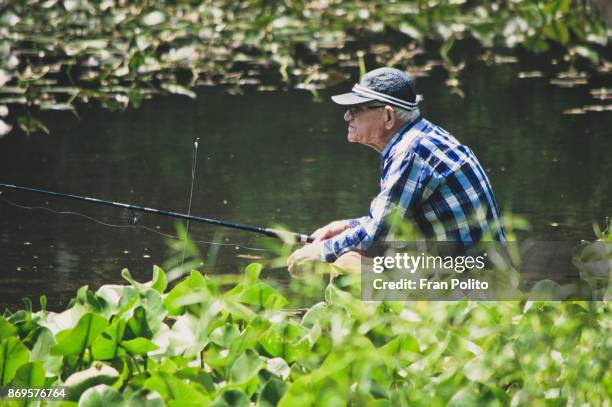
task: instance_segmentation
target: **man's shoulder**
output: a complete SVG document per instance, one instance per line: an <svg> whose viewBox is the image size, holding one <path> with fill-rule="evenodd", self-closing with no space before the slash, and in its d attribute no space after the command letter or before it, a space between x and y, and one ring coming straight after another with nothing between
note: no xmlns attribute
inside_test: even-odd
<svg viewBox="0 0 612 407"><path fill-rule="evenodd" d="M462 144L450 133L441 127L424 119L415 129L418 133L410 149L422 160L430 166L435 168L437 172L448 173L454 171L466 163L473 161L473 152L466 146Z"/></svg>
<svg viewBox="0 0 612 407"><path fill-rule="evenodd" d="M417 129L420 134L419 141L427 145L431 145L432 148L441 148L439 149L464 147L452 134L443 128L423 118Z"/></svg>

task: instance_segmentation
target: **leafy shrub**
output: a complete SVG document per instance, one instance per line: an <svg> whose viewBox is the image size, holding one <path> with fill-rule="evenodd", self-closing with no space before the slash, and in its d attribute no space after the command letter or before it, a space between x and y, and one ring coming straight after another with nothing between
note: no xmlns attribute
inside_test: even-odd
<svg viewBox="0 0 612 407"><path fill-rule="evenodd" d="M263 266L253 263L246 268L240 282L228 290L218 284L215 278L193 271L169 290L165 271L155 266L152 281L143 284L134 280L126 269L122 274L130 285L106 285L93 292L86 286L79 289L69 308L59 314L45 310L46 299L41 299L42 311L32 312L30 303L26 309L0 316L0 385L13 387L68 386L70 396L62 405L105 406L109 405L140 406L247 406L255 403L261 406L410 405L421 406L606 404L609 400L612 378L609 362L612 353L610 307L608 302L565 301L447 302L364 302L357 299L349 276L339 276L324 287L324 300L304 310L287 310L290 299L259 278ZM317 286L309 280L294 280L292 284Z"/></svg>

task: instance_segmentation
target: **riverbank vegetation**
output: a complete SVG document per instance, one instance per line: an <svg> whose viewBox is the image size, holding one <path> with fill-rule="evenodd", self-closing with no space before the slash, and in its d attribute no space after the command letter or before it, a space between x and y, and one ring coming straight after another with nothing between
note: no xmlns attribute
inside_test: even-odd
<svg viewBox="0 0 612 407"><path fill-rule="evenodd" d="M67 111L79 116L85 105L100 105L108 109L124 109L128 106L138 106L145 99L162 92L195 97L194 89L200 86L221 86L232 92L239 92L247 86L261 90L295 87L313 92L348 80L350 75L365 70L366 63L409 68L415 76L425 75L437 65L448 71L447 87L463 98L460 73L466 61L453 56L456 41L467 40L479 44L474 53L490 63L506 63L516 61L512 48L546 56L542 65L556 64L550 83L566 86L588 83L591 74L609 75L612 69L609 58L610 32L596 6L600 2L571 0L522 0L502 3L458 0L380 1L248 1L244 2L210 1L143 1L35 0L10 2L0 7L0 136L17 129L28 134L49 129L40 118L40 111ZM529 78L543 73L530 71L522 74Z"/></svg>
<svg viewBox="0 0 612 407"><path fill-rule="evenodd" d="M347 274L329 278L328 267L317 268L282 288L262 277L262 264L250 264L237 280L186 269L202 262L192 257L198 249L188 242L191 261L167 272L155 266L151 282L137 283L126 268L122 273L127 285L105 285L94 291L84 285L64 312L46 311L46 297L40 297L40 310L35 312L31 301L25 300L25 308L15 312L5 311L0 320L0 385L11 388L68 386L64 406L248 406L254 404L261 406L412 405L416 406L521 405L606 405L612 380L609 365L611 324L608 281L589 272L588 264L600 264L601 250L583 249L574 259L587 284L604 285L604 301L543 301L534 296L535 288L516 301L481 302L468 300L454 301L369 302L359 300L359 279ZM23 399L18 402L0 401L0 405L35 405ZM610 242L610 236L602 233L598 243ZM609 245L604 247L604 261L609 258Z"/></svg>

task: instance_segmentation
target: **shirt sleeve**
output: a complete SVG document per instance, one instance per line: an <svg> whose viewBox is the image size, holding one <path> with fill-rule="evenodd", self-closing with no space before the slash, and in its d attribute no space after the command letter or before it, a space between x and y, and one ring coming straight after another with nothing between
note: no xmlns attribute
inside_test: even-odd
<svg viewBox="0 0 612 407"><path fill-rule="evenodd" d="M413 151L403 158L389 159L386 168L383 167L383 176L381 180L381 189L378 195L371 201L369 215L351 220L351 227L342 233L323 242L322 261L333 262L340 256L349 251L366 251L375 240L384 240L389 231L388 218L392 213L398 211L397 215L403 217L413 208L428 197L435 190L433 170Z"/></svg>
<svg viewBox="0 0 612 407"><path fill-rule="evenodd" d="M351 219L349 219L349 228L354 228L362 224L362 222L366 221L368 218L368 216L363 216L363 217Z"/></svg>

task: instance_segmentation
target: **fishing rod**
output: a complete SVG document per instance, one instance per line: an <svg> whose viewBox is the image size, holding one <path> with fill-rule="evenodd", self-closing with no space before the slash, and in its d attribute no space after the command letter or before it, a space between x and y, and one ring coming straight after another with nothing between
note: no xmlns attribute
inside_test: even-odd
<svg viewBox="0 0 612 407"><path fill-rule="evenodd" d="M310 243L315 240L308 235L267 228L235 223L219 220L169 211L116 202L94 198L62 193L15 185L0 183L0 188L31 192L87 202L114 207L147 213L150 213L193 221L211 224L224 227L242 230L261 234L270 237L285 240L289 239L299 243Z"/></svg>

